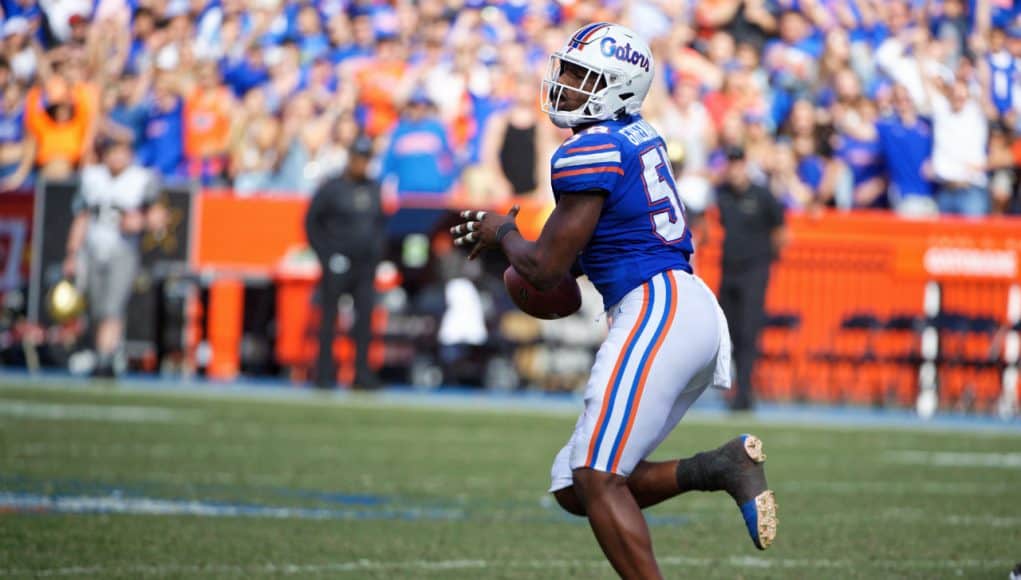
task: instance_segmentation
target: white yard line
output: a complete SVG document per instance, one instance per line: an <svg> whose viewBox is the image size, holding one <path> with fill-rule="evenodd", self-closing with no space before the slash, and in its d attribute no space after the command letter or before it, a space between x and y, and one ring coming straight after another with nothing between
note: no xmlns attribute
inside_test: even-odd
<svg viewBox="0 0 1021 580"><path fill-rule="evenodd" d="M1021 529L1021 517L983 514L974 515L950 514L942 514L927 510L916 508L894 508L882 512L881 520L904 522L916 522L930 524L940 524L948 526L964 527L971 526L983 528L1016 528Z"/></svg>
<svg viewBox="0 0 1021 580"><path fill-rule="evenodd" d="M246 517L280 519L342 520L375 519L447 520L464 518L464 510L419 506L402 506L394 509L360 508L310 508L248 504L218 503L195 500L176 500L141 497L128 497L115 494L106 496L49 496L26 493L14 493L0 492L0 510L29 513L42 512L81 514L122 514L164 516L233 517Z"/></svg>
<svg viewBox="0 0 1021 580"><path fill-rule="evenodd" d="M62 577L124 575L154 576L181 575L192 577L207 575L234 575L244 577L259 575L281 576L374 571L392 571L497 570L519 569L586 568L609 569L609 564L600 560L535 560L493 561L477 559L377 561L363 559L343 562L309 563L272 563L245 565L223 564L194 565L190 564L143 564L119 566L74 566L39 569L0 569L0 576ZM908 560L790 559L747 556L735 556L720 558L700 558L677 556L667 556L659 559L660 565L668 567L685 567L718 568L722 566L767 569L841 569L930 570L950 573L957 570L1000 568L1007 571L1014 565L1011 560Z"/></svg>
<svg viewBox="0 0 1021 580"><path fill-rule="evenodd" d="M55 420L83 420L107 422L168 423L197 423L201 416L197 411L148 406L136 406L44 403L40 402L3 399L0 403L0 416L20 418Z"/></svg>
<svg viewBox="0 0 1021 580"><path fill-rule="evenodd" d="M156 498L125 495L117 491L106 495L49 495L0 491L0 512L89 514L121 514L159 516L230 517L309 520L360 520L364 519L439 520L464 519L468 516L462 508L407 504L388 506L306 507ZM1000 528L1021 528L1021 517L987 514L963 514L943 513L913 508L895 508L867 514L830 515L831 520L848 522L883 520L888 522L938 524L960 527ZM715 519L723 514L695 514L699 518ZM808 514L795 514L789 517L815 517Z"/></svg>
<svg viewBox="0 0 1021 580"><path fill-rule="evenodd" d="M1001 482L951 482L929 481L918 482L896 481L796 481L780 480L775 489L779 492L807 493L816 492L830 494L846 494L857 495L869 493L895 494L899 493L915 495L948 495L992 497L1001 497L1005 494L1017 492L1017 485Z"/></svg>
<svg viewBox="0 0 1021 580"><path fill-rule="evenodd" d="M943 467L1001 468L1006 469L1021 469L1021 453L993 453L971 452L930 451L920 450L900 450L883 452L882 459L889 463Z"/></svg>

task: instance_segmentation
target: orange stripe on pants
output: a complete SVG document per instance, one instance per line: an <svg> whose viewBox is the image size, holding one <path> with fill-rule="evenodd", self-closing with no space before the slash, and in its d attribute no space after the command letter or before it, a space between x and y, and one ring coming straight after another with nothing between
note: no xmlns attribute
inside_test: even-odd
<svg viewBox="0 0 1021 580"><path fill-rule="evenodd" d="M637 415L648 374L663 343L665 338L669 332L676 312L677 302L677 294L676 283L671 272L667 272L665 278L667 284L670 288L670 309L665 323L651 350L648 361L640 376L636 390L634 404L628 418L618 451L613 463L609 471L615 473L620 460L624 453L634 420Z"/></svg>
<svg viewBox="0 0 1021 580"><path fill-rule="evenodd" d="M635 323L621 349L612 373L611 373L604 392L603 402L599 417L595 424L596 428L591 437L588 454L584 465L589 465L592 463L595 450L595 445L597 438L598 426L602 424L606 415L611 393L612 386L618 374L624 370L621 366L631 344L636 338L638 330L641 326L647 310L649 301L649 287L647 282L643 287L643 303L642 308L635 321Z"/></svg>

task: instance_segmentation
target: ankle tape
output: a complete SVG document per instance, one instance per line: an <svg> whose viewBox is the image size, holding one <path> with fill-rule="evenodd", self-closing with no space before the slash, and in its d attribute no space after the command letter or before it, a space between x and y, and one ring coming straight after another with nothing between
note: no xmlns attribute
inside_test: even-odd
<svg viewBox="0 0 1021 580"><path fill-rule="evenodd" d="M681 491L715 491L721 489L720 485L713 473L711 466L711 455L715 452L701 452L689 458L679 460L676 470L676 480Z"/></svg>

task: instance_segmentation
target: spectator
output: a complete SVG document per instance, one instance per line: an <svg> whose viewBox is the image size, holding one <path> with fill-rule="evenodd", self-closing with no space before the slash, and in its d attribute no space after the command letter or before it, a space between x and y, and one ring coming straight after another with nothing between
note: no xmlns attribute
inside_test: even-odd
<svg viewBox="0 0 1021 580"><path fill-rule="evenodd" d="M830 92L836 83L836 78L841 72L849 69L853 70L851 62L851 48L850 39L847 31L841 28L833 28L826 35L823 50L818 65L818 69L814 85L815 94ZM855 74L861 78L857 70Z"/></svg>
<svg viewBox="0 0 1021 580"><path fill-rule="evenodd" d="M930 180L931 172L931 156L933 144L932 123L919 115L907 89L897 85L893 90L893 110L877 124L880 146L890 183L890 197L898 213L912 217L927 217L937 215L939 210L934 199Z"/></svg>
<svg viewBox="0 0 1021 580"><path fill-rule="evenodd" d="M933 143L932 166L934 178L937 183L937 202L941 213L980 217L989 213L990 203L987 186L986 166L987 162L988 123L979 103L970 93L968 84L963 80L957 80L947 88L930 78L926 85L931 104L934 138Z"/></svg>
<svg viewBox="0 0 1021 580"><path fill-rule="evenodd" d="M64 270L66 276L84 275L90 322L95 326L95 345L98 361L95 374L99 376L114 376L115 360L122 343L125 313L139 264L141 234L147 228L160 226L154 206L158 183L152 173L134 164L132 150L127 143L114 141L104 144L100 152L101 164L87 166L82 172L80 190L73 207L74 218L68 238Z"/></svg>
<svg viewBox="0 0 1021 580"><path fill-rule="evenodd" d="M988 102L984 104L990 117L1008 121L1014 118L1015 101L1021 100L1021 95L1015 95L1019 75L1021 75L1021 64L1008 49L1006 31L1001 28L994 28L989 35L988 42L988 49L980 63L980 73L983 85L983 94L987 96Z"/></svg>
<svg viewBox="0 0 1021 580"><path fill-rule="evenodd" d="M184 102L180 95L177 79L170 72L162 71L157 74L152 90L145 103L144 137L138 151L138 160L140 164L157 172L166 180L176 180L184 177L183 118Z"/></svg>
<svg viewBox="0 0 1021 580"><path fill-rule="evenodd" d="M1015 167L1015 163L1011 149L1011 132L1001 123L995 123L990 130L988 166L990 196L992 203L992 213L1000 215L1010 212L1017 188L1017 181Z"/></svg>
<svg viewBox="0 0 1021 580"><path fill-rule="evenodd" d="M836 199L838 206L845 208L885 208L890 206L885 192L886 188L878 135L875 124L877 115L875 103L863 96L858 79L850 69L844 69L835 76L835 101L829 109L836 135L834 147L839 158L850 169L852 180L852 195L850 199Z"/></svg>
<svg viewBox="0 0 1021 580"><path fill-rule="evenodd" d="M802 13L789 9L781 15L779 27L780 37L766 45L764 61L767 70L772 75L776 88L794 96L810 89L812 79L816 73L817 62L822 52L822 42L814 35L811 25Z"/></svg>
<svg viewBox="0 0 1021 580"><path fill-rule="evenodd" d="M367 46L360 46L355 44L350 17L344 12L338 12L328 19L326 28L329 41L329 47L327 54L329 61L336 66L352 58L363 58L371 55L371 48Z"/></svg>
<svg viewBox="0 0 1021 580"><path fill-rule="evenodd" d="M6 192L27 189L32 185L31 172L35 155L35 143L30 134L25 131L24 114L24 92L21 86L14 82L4 83L0 99L0 192Z"/></svg>
<svg viewBox="0 0 1021 580"><path fill-rule="evenodd" d="M946 76L950 69L940 63L942 47L937 43L929 43L927 31L909 26L910 22L909 8L905 2L898 0L888 5L887 24L887 36L876 50L875 57L878 69L894 82L905 86L919 110L928 110L923 79L934 74Z"/></svg>
<svg viewBox="0 0 1021 580"><path fill-rule="evenodd" d="M513 100L508 109L492 118L487 125L482 154L482 165L488 171L489 181L494 182L496 186L489 199L498 199L509 195L520 196L531 196L538 190L543 176L549 170L542 158L547 151L551 133L546 125L540 121L538 114L537 93L532 77L521 77L514 87Z"/></svg>
<svg viewBox="0 0 1021 580"><path fill-rule="evenodd" d="M89 0L43 0L38 3L45 17L46 29L52 37L53 43L60 44L66 43L72 39L72 27L86 25L91 12L93 3Z"/></svg>
<svg viewBox="0 0 1021 580"><path fill-rule="evenodd" d="M156 35L156 21L152 11L141 5L135 12L131 24L128 52L125 64L125 70L134 74L138 74L147 67L153 57L149 45Z"/></svg>
<svg viewBox="0 0 1021 580"><path fill-rule="evenodd" d="M714 128L718 131L722 130L723 125L728 116L735 113L738 118L748 112L760 113L764 107L762 96L758 93L752 77L747 72L735 70L724 78L721 90L711 92L705 96L703 103L713 122Z"/></svg>
<svg viewBox="0 0 1021 580"><path fill-rule="evenodd" d="M345 111L328 128L330 132L314 156L315 170L310 179L324 180L334 177L343 173L349 160L349 151L358 135L359 127L353 115Z"/></svg>
<svg viewBox="0 0 1021 580"><path fill-rule="evenodd" d="M242 195L275 189L277 171L282 161L283 153L281 149L281 124L274 116L262 115L248 121L241 130L232 153L232 164L234 175L234 189L237 194Z"/></svg>
<svg viewBox="0 0 1021 580"><path fill-rule="evenodd" d="M766 176L773 163L775 140L767 126L768 121L764 112L751 110L742 115L740 120L746 127L744 143L745 162L753 169L753 174L759 183L764 183L768 180Z"/></svg>
<svg viewBox="0 0 1021 580"><path fill-rule="evenodd" d="M24 83L30 83L35 77L41 50L31 36L33 28L29 20L22 17L14 17L6 20L2 26L2 56L7 60L15 80Z"/></svg>
<svg viewBox="0 0 1021 580"><path fill-rule="evenodd" d="M68 25L69 33L64 42L72 46L76 46L81 47L85 46L88 40L91 22L86 12L71 14L68 18Z"/></svg>
<svg viewBox="0 0 1021 580"><path fill-rule="evenodd" d="M38 25L42 17L42 12L40 9L38 0L8 0L0 2L7 18L21 17L27 19L35 25Z"/></svg>
<svg viewBox="0 0 1021 580"><path fill-rule="evenodd" d="M883 150L876 112L887 112L888 82L906 88L917 115L930 115L922 78L962 79L988 115L1006 123L1013 133L1021 124L1013 81L1021 53L1016 10L997 4L956 0L877 3L871 0L732 0L696 3L558 4L536 11L515 3L455 2L297 2L82 0L7 0L1 50L21 83L38 77L27 98L28 136L41 137L36 97L58 75L71 91L54 90L60 102L68 92L98 101L95 88L103 87L102 102L84 107L89 123L73 114L38 141L36 157L52 158L54 142L80 144L81 154L58 154L47 175L70 175L76 164L88 161L96 131L105 139L134 139L139 161L174 179L193 178L208 185L242 175L240 190L307 191L347 155L332 136L338 117L352 111L355 122L375 137L392 134L413 87L423 86L438 114L437 126L445 135L438 170L450 184L469 166L466 184L477 190L530 191L527 167L511 168L521 157L506 155L515 132L530 122L508 124L505 104L527 100L532 73L545 64L546 43L560 43L560 28L588 19L657 16L648 23L665 93L686 102L683 113L667 101L648 117L665 124L682 187L692 206L706 203L706 182L719 179L725 156L717 142L743 147L754 180L763 184L789 181L792 153L797 179L815 191L807 207L838 204L845 207L899 206L907 189L918 189L905 172L918 160L883 171L881 161L903 162L904 149ZM1000 176L991 191L999 199L1008 192L1003 161L982 170ZM227 92L240 101L258 92L260 111L228 106ZM277 136L272 147L239 142L252 133ZM708 131L699 127L698 108L712 121ZM528 115L523 105L509 112L519 121ZM508 178L488 177L478 169L484 166ZM775 128L787 139L775 152ZM57 102L56 113L82 112ZM80 137L69 138L71 125L84 127ZM885 131L900 114L883 119ZM904 102L888 108L906 111Z"/></svg>
<svg viewBox="0 0 1021 580"><path fill-rule="evenodd" d="M956 67L957 61L967 50L967 44L969 25L963 0L943 0L940 12L936 12L937 5L933 3L933 11L931 15L931 31L933 36L942 46L948 65L952 68Z"/></svg>
<svg viewBox="0 0 1021 580"><path fill-rule="evenodd" d="M258 88L264 95L265 106L270 114L278 114L282 111L285 105L300 89L301 75L300 54L295 43L288 42L276 48L268 53L267 60L269 64L269 76L266 82Z"/></svg>
<svg viewBox="0 0 1021 580"><path fill-rule="evenodd" d="M407 67L405 50L396 36L387 34L379 37L375 57L358 67L355 76L360 98L359 104L364 114L364 124L367 134L374 138L384 134L393 129L398 117L397 103L409 93L405 79Z"/></svg>
<svg viewBox="0 0 1021 580"><path fill-rule="evenodd" d="M852 195L850 177L843 178L849 172L842 162L833 158L832 141L832 126L816 123L817 110L809 100L800 99L794 102L790 114L781 128L780 135L790 141L797 160L797 173L800 179L811 187L814 192L813 207L833 206L836 198L847 199Z"/></svg>
<svg viewBox="0 0 1021 580"><path fill-rule="evenodd" d="M331 135L331 128L335 122L335 113L317 111L312 97L307 93L300 93L288 103L284 113L282 131L285 150L284 157L278 170L276 188L282 191L310 195L322 178L319 157Z"/></svg>
<svg viewBox="0 0 1021 580"><path fill-rule="evenodd" d="M389 137L389 143L382 162L381 174L384 180L390 180L398 195L417 194L445 194L449 192L455 177L454 157L445 129L436 116L432 102L424 92L416 91L408 102L404 114Z"/></svg>
<svg viewBox="0 0 1021 580"><path fill-rule="evenodd" d="M25 109L25 127L36 144L36 164L42 177L60 179L69 178L93 142L95 127L97 103L92 91L83 85L71 86L61 75L48 78L44 86L36 86L27 93Z"/></svg>
<svg viewBox="0 0 1021 580"><path fill-rule="evenodd" d="M301 55L302 63L310 63L320 56L325 56L329 48L329 40L323 29L321 18L318 9L313 4L307 4L299 8L297 16L296 37Z"/></svg>
<svg viewBox="0 0 1021 580"><path fill-rule="evenodd" d="M97 140L102 141L122 141L130 144L137 149L141 144L145 135L146 109L143 104L145 83L141 80L130 75L113 82L103 89L101 107L104 114L97 131Z"/></svg>
<svg viewBox="0 0 1021 580"><path fill-rule="evenodd" d="M691 212L699 214L705 211L712 197L709 167L709 154L716 144L716 132L706 109L699 99L699 81L689 76L683 76L675 85L670 99L665 105L659 119L654 121L668 145L673 144L680 149L679 156L682 160L682 167L676 173L678 190L687 209Z"/></svg>
<svg viewBox="0 0 1021 580"><path fill-rule="evenodd" d="M183 148L187 163L187 175L205 185L218 184L223 180L226 169L232 110L235 105L231 92L222 82L219 72L214 62L206 61L198 65L195 78L184 100L183 113Z"/></svg>
<svg viewBox="0 0 1021 580"><path fill-rule="evenodd" d="M340 82L335 69L326 56L317 56L313 61L303 68L298 87L300 91L307 93L313 100L318 110L323 110L339 104L334 102L339 88Z"/></svg>
<svg viewBox="0 0 1021 580"><path fill-rule="evenodd" d="M804 181L798 171L798 160L793 145L788 142L779 142L772 148L772 159L769 183L769 189L773 196L787 209L803 210L813 208L816 204L816 198L810 185Z"/></svg>
<svg viewBox="0 0 1021 580"><path fill-rule="evenodd" d="M240 56L228 55L222 64L224 81L232 90L236 97L243 98L252 90L261 86L269 80L270 76L264 57L264 51L257 46L250 46L242 50Z"/></svg>

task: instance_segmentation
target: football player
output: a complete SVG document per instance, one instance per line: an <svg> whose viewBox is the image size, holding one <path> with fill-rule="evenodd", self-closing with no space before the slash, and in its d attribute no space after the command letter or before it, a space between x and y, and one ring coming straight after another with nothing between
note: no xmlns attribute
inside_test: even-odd
<svg viewBox="0 0 1021 580"><path fill-rule="evenodd" d="M661 578L642 509L689 491L726 491L737 502L755 546L765 550L776 537L775 495L767 489L761 440L749 434L737 437L717 449L676 461L652 462L645 459L666 438L693 403L709 386L730 387L730 345L726 322L713 294L693 272L690 259L694 249L663 140L639 113L653 78L654 64L649 45L626 27L602 22L582 27L551 57L542 89L542 107L554 124L574 131L552 157L551 180L557 205L534 243L519 234L513 216L480 211L462 212L465 222L451 229L457 245L474 246L472 256L487 248L500 248L517 271L537 289L552 288L576 262L602 295L610 326L608 336L599 349L584 396L584 409L568 442L553 461L551 491L565 511L588 518L600 547L622 578Z"/></svg>

